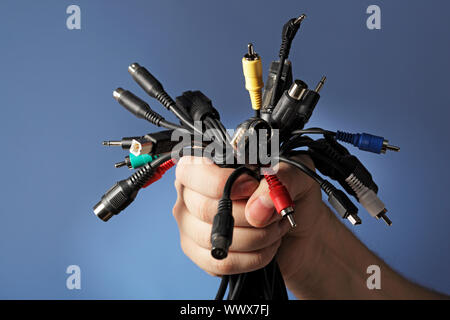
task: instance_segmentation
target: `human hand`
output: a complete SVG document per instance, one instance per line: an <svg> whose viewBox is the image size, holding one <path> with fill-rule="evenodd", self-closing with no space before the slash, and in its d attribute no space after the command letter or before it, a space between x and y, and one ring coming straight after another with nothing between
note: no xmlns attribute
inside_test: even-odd
<svg viewBox="0 0 450 320"><path fill-rule="evenodd" d="M283 163L279 165L277 175L288 190L295 204L294 218L298 226L291 231L288 221L276 213L270 196L267 183L264 178L259 182L247 175L240 176L232 188L231 198L233 202L233 216L235 220L233 239L227 258L222 260L215 260L210 253L211 247L210 238L213 218L217 212L217 206L226 181L233 169L221 168L205 158L182 157L177 166L175 186L177 190L178 197L173 209L173 213L179 227L181 246L185 254L202 269L213 275L235 274L248 272L262 268L270 262L277 252L277 259L284 278L288 286L290 278L305 278L321 256L316 243L318 235L323 233L322 222L330 217L322 200L320 188L312 179L299 170ZM312 160L306 156L299 156L298 159L313 169Z"/></svg>

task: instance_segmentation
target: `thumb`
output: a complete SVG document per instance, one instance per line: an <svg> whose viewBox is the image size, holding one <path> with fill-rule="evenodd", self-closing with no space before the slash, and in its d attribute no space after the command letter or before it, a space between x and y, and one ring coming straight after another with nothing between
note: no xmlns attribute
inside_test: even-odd
<svg viewBox="0 0 450 320"><path fill-rule="evenodd" d="M268 185L265 179L262 179L258 187L251 196L247 202L245 210L245 214L246 218L250 225L257 227L263 227L271 223L278 215L275 211L274 205L269 195L269 190Z"/></svg>

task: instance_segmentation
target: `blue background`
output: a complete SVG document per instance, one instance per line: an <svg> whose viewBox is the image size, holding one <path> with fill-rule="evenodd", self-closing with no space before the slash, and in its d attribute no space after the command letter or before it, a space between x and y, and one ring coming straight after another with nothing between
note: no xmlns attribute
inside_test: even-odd
<svg viewBox="0 0 450 320"><path fill-rule="evenodd" d="M294 42L291 53L294 75L314 86L324 73L329 79L309 125L358 132L363 131L383 135L402 148L400 153L381 156L354 151L372 172L380 189L379 194L388 207L394 225L390 228L361 212L363 224L353 230L370 248L409 279L450 294L450 271L448 168L450 125L449 57L450 5L448 1L168 1L4 1L0 2L0 85L1 101L0 131L2 142L0 198L0 298L15 299L91 298L104 299L210 299L215 294L219 281L200 270L181 252L177 227L171 213L176 196L173 185L174 171L143 193L124 213L105 224L93 215L92 207L113 183L130 175L126 169L114 169L113 163L122 160L125 154L120 148L101 147L101 141L146 133L154 129L126 112L112 99L112 90L120 86L145 97L126 71L130 62L138 62L152 70L173 97L188 89L200 89L214 101L227 127L234 127L250 114L248 93L244 89L241 62L247 43L251 41L262 58L264 71L277 56L282 25L288 19L305 12L308 16ZM366 7L377 3L382 9L382 30L369 31L366 27ZM66 289L66 267L71 264L80 265L82 274L82 290ZM66 29L66 9L71 3L81 6L82 30ZM149 101L156 110L164 111L153 101Z"/></svg>

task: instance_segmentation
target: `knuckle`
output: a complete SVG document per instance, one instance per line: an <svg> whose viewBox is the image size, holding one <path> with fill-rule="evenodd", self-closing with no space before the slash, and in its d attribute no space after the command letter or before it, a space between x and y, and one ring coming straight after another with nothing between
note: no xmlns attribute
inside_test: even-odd
<svg viewBox="0 0 450 320"><path fill-rule="evenodd" d="M184 199L183 201L181 186L176 183L178 182L175 182L175 184L177 191L177 198L172 208L172 214L177 221L178 221L178 217L180 216L182 209L184 205Z"/></svg>
<svg viewBox="0 0 450 320"><path fill-rule="evenodd" d="M264 228L259 229L255 229L255 233L252 241L254 245L256 245L260 247L265 245L270 240L271 236L271 233L268 226Z"/></svg>
<svg viewBox="0 0 450 320"><path fill-rule="evenodd" d="M200 219L201 220L205 222L210 222L212 221L212 217L211 219L213 213L212 210L212 206L210 202L206 199L204 200L200 200L198 203L198 215Z"/></svg>
<svg viewBox="0 0 450 320"><path fill-rule="evenodd" d="M182 181L182 180L184 176L185 168L185 164L183 160L183 158L181 158L177 165L175 169L175 174L176 180L174 181ZM177 184L174 185L177 186Z"/></svg>
<svg viewBox="0 0 450 320"><path fill-rule="evenodd" d="M224 275L233 273L232 272L234 267L234 262L232 258L230 257L227 258L222 260L219 260L213 259L213 265L214 271L218 274Z"/></svg>
<svg viewBox="0 0 450 320"><path fill-rule="evenodd" d="M211 248L210 234L205 232L193 232L192 235L194 239L192 240L196 243L201 247L209 249Z"/></svg>
<svg viewBox="0 0 450 320"><path fill-rule="evenodd" d="M223 190L225 186L226 182L228 178L228 175L222 174L214 178L214 181L212 181L212 187L211 189L213 193L214 198L218 199L219 198L222 196Z"/></svg>
<svg viewBox="0 0 450 320"><path fill-rule="evenodd" d="M249 267L253 269L258 269L263 267L267 263L270 261L267 257L267 254L263 251L265 250L261 250L255 252L252 257L251 264Z"/></svg>
<svg viewBox="0 0 450 320"><path fill-rule="evenodd" d="M172 214L177 221L178 219L179 213L181 210L180 202L181 201L177 200L174 205L172 209Z"/></svg>

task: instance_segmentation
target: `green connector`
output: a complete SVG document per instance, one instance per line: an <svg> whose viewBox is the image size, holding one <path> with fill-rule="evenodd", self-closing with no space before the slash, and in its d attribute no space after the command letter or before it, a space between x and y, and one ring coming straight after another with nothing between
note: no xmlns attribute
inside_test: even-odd
<svg viewBox="0 0 450 320"><path fill-rule="evenodd" d="M130 152L129 156L126 156L124 161L115 164L115 167L118 168L125 166L126 166L131 169L136 169L143 166L148 163L154 161L157 157L158 159L158 155L154 155L144 154L137 156L136 156L131 153Z"/></svg>
<svg viewBox="0 0 450 320"><path fill-rule="evenodd" d="M130 152L129 156L131 167L134 169L141 167L150 162L158 158L158 155L154 155L154 156L148 154L144 154L137 156L136 156L131 153Z"/></svg>

